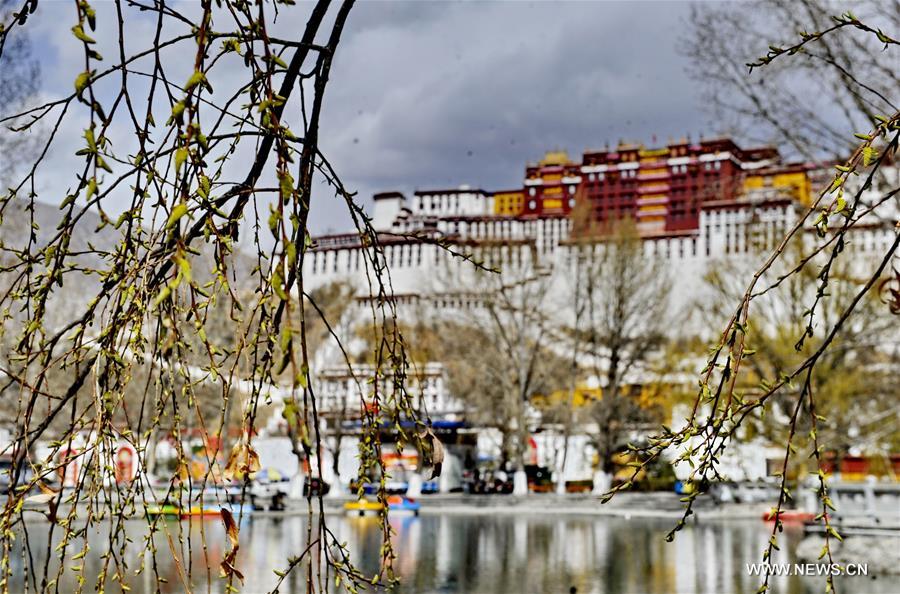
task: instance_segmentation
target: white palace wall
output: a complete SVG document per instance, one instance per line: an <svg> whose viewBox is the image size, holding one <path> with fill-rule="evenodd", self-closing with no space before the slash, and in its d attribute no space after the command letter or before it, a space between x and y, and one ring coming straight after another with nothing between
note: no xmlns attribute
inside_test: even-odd
<svg viewBox="0 0 900 594"><path fill-rule="evenodd" d="M472 265L433 243L436 238L452 238L455 251L468 253L511 276L537 267L553 270L562 281L554 283L554 304L568 304L575 259L572 245L567 243L572 226L568 217L525 218L490 214L490 197L478 190L416 195L409 206L401 196L376 201L373 225L380 234L381 248L390 273L392 290L399 304L425 299L442 307L465 306L467 300L458 296L473 292L460 285L464 274L453 272ZM749 281L750 275L784 236L803 211L802 205L761 195L755 199L702 208L697 231L642 239L646 258L661 260L671 281L670 315L683 317L692 307L701 306L711 293L704 279L711 266L725 267ZM308 289L334 282L347 282L356 288L358 297L368 296L367 260L356 234L322 237L305 257L304 276ZM889 226L856 229L848 249L861 256L882 254L894 236Z"/></svg>

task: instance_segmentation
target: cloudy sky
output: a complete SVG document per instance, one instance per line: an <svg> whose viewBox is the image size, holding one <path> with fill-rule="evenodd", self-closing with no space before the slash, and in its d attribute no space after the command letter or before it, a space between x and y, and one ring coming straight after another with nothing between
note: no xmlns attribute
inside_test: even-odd
<svg viewBox="0 0 900 594"><path fill-rule="evenodd" d="M348 186L369 202L372 192L472 185L490 190L521 186L525 162L539 159L547 149L566 149L575 158L587 147L600 147L623 139L662 143L675 136L720 133L700 103L700 94L685 73L685 61L676 51L679 31L690 7L687 2L361 2L354 10L338 51L326 97L322 145ZM79 50L69 30L75 18L70 3L42 2L32 34L43 66L43 92L51 97L70 92L74 72L78 72ZM314 211L314 231L345 230L349 225L337 204ZM301 31L308 11L303 7L280 16L278 26L282 35ZM147 38L152 32L151 22L129 15L130 38ZM60 149L49 157L58 171L72 166L71 151ZM85 122L75 122L72 129L77 139ZM114 42L114 30L106 41L98 30L99 44Z"/></svg>
<svg viewBox="0 0 900 594"><path fill-rule="evenodd" d="M520 188L526 162L539 159L546 150L561 148L576 156L589 147L599 147L625 138L650 142L710 129L709 124L675 47L680 23L689 8L687 2L591 3L511 2L480 4L439 2L422 4L380 2L364 4L351 19L351 27L336 62L333 84L330 90L325 146L363 196L386 189L410 190L467 184L488 189Z"/></svg>

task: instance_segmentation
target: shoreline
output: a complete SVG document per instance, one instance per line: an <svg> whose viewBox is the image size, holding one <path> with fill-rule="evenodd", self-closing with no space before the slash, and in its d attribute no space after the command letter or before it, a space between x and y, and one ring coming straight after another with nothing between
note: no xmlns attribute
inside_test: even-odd
<svg viewBox="0 0 900 594"><path fill-rule="evenodd" d="M589 494L529 494L525 496L503 495L482 495L455 493L426 495L416 499L420 504L419 515L436 516L440 515L469 516L499 515L506 516L519 514L557 516L585 516L633 519L656 519L677 521L683 517L684 505L677 494L668 492L618 493L606 504L600 503L600 496ZM686 522L763 520L763 516L776 502L731 503L716 503L711 499L697 499ZM309 514L344 515L344 504L358 500L355 495L324 496L320 504L318 498L285 501L286 509L275 511L261 509L250 512L246 517L295 517ZM900 518L886 512L872 516L877 524L885 520L900 522ZM47 510L37 506L26 506L24 510L37 514ZM129 519L143 518L144 514L136 511L127 515ZM205 501L204 506L215 508L221 505L214 501ZM59 513L64 515L69 506L61 505ZM395 517L406 515L398 512Z"/></svg>
<svg viewBox="0 0 900 594"><path fill-rule="evenodd" d="M644 493L622 493L606 504L600 504L600 496L586 495L531 494L524 496L502 495L442 494L426 495L416 499L420 504L419 515L512 515L517 514L583 516L599 516L635 518L679 519L683 513L683 505L676 494L657 492ZM322 510L326 515L345 514L344 504L357 501L357 497L348 495L321 498L321 509L318 498L285 501L286 509L275 511L261 509L253 510L250 515L261 517L287 517L318 513ZM694 522L698 517L722 519L759 519L772 505L756 503L733 503L717 505L712 502L703 501L695 503L693 515L689 519ZM23 511L41 514L47 510L43 507L28 505ZM57 512L63 516L71 506L62 504ZM214 501L205 501L204 505L213 508L221 505ZM143 513L128 513L129 519L142 518Z"/></svg>
<svg viewBox="0 0 900 594"><path fill-rule="evenodd" d="M683 505L676 494L664 492L645 493L621 493L606 504L600 504L600 496L586 495L530 494L526 496L500 495L438 494L423 496L417 499L421 506L419 515L513 515L517 514L614 517L678 520L683 514ZM733 519L738 520L759 519L772 505L753 503L716 504L709 502L696 503L690 521L696 521L701 517L705 519ZM325 514L344 513L344 503L357 500L350 496L323 498ZM263 514L275 516L286 513L307 513L309 508L301 502L291 501L287 510L283 512L253 511L257 515ZM313 499L314 513L318 513L318 504Z"/></svg>

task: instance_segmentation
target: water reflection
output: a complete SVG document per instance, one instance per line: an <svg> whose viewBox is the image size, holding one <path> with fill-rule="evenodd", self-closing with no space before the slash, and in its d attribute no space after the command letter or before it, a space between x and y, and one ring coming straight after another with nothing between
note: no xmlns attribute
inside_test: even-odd
<svg viewBox="0 0 900 594"><path fill-rule="evenodd" d="M745 564L758 561L768 538L767 526L757 521L710 523L688 526L671 545L663 540L672 521L585 516L531 515L451 515L392 518L395 551L399 555L394 567L402 580L398 593L491 593L568 592L574 587L578 593L731 593L756 592L759 578L748 575ZM140 575L133 575L146 551L147 523L143 520L128 521L127 530L133 542L122 557L127 565L133 592L155 592L155 573L166 580L161 592L184 592L180 569L170 551L170 541L192 577L191 588L196 592L224 593L226 584L218 576L218 565L228 546L219 519L165 523L171 540L162 532L154 540L160 552L155 569L146 554L147 566ZM249 518L242 521L239 567L245 575L244 593L268 592L278 580L272 569L283 568L287 558L306 549L308 518L303 516ZM367 576L377 572L381 545L381 530L375 518L328 516L328 524L339 540L348 542L355 561ZM790 594L823 591L824 584L820 579L795 577L774 579L771 592ZM99 554L109 536L98 531L90 536L92 552L84 559L89 591L101 568ZM42 568L47 552L47 524L37 522L28 525L32 559ZM857 592L890 592L888 581L869 578L855 578L842 589ZM775 553L774 562L792 562L800 534L788 531L782 537L783 548ZM281 586L282 593L305 592L305 571L297 570ZM14 576L13 591L23 591L24 557L21 550L11 558ZM60 582L60 592L73 591L77 578L66 570ZM58 528L52 539L58 542ZM51 560L51 569L60 566Z"/></svg>

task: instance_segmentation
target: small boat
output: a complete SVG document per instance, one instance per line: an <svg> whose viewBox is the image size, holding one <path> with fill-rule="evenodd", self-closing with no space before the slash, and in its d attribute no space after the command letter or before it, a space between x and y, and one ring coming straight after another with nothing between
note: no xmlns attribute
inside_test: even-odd
<svg viewBox="0 0 900 594"><path fill-rule="evenodd" d="M762 519L767 522L771 522L775 521L776 517L783 522L793 522L800 523L813 521L816 517L816 513L806 512L799 510L782 510L779 512L769 511L763 512Z"/></svg>
<svg viewBox="0 0 900 594"><path fill-rule="evenodd" d="M389 513L397 515L418 515L420 507L420 503L408 497L397 495L391 495L387 499ZM344 508L348 515L356 515L360 516L371 515L378 515L382 509L382 503L363 498L357 501L345 503Z"/></svg>
<svg viewBox="0 0 900 594"><path fill-rule="evenodd" d="M420 506L420 502L405 496L388 496L389 511L396 515L404 515L409 514L418 516Z"/></svg>
<svg viewBox="0 0 900 594"><path fill-rule="evenodd" d="M158 517L158 516L170 518L180 518L182 511L179 506L171 505L163 505L161 506L147 506L145 512L148 518Z"/></svg>
<svg viewBox="0 0 900 594"><path fill-rule="evenodd" d="M361 500L344 503L344 508L348 515L357 515L361 516L370 515L376 515L380 512L382 508L381 504L375 501L370 501L366 499L359 499Z"/></svg>
<svg viewBox="0 0 900 594"><path fill-rule="evenodd" d="M217 506L202 505L194 505L187 508L176 505L167 504L160 506L148 506L146 509L147 518L162 517L176 519L184 519L194 517L217 517L221 516L222 508ZM252 507L248 505L233 505L229 508L233 515L247 515L252 512Z"/></svg>
<svg viewBox="0 0 900 594"><path fill-rule="evenodd" d="M221 507L206 506L194 505L182 511L181 518L196 517L221 516Z"/></svg>

